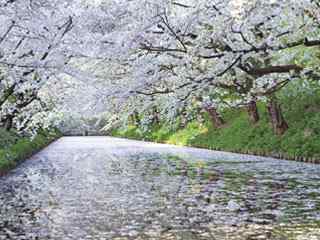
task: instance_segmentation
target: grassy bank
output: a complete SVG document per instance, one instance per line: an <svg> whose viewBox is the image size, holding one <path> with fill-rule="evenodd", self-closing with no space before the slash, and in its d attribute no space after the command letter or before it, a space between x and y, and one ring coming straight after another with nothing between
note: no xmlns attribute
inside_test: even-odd
<svg viewBox="0 0 320 240"><path fill-rule="evenodd" d="M148 132L144 132L138 127L133 125L123 128L114 130L111 135L116 136L130 138L188 146L242 153L248 153L257 155L270 156L310 162L316 162L320 163L320 91L315 91L309 94L303 93L289 96L283 95L280 96L284 115L289 125L289 130L282 136L277 136L273 133L266 110L264 103L259 103L259 111L261 119L255 126L249 123L247 114L244 109L227 109L222 113L223 117L226 121L226 125L220 129L213 128L211 122L206 118L205 122L201 124L196 121L191 122L183 129L174 130L167 124L163 124L156 126L152 126Z"/></svg>
<svg viewBox="0 0 320 240"><path fill-rule="evenodd" d="M35 138L31 139L26 137L19 137L16 133L12 132L8 132L0 128L0 176L3 175L11 169L17 166L18 163L25 159L29 157L40 150L59 137L59 133L55 132L40 132Z"/></svg>

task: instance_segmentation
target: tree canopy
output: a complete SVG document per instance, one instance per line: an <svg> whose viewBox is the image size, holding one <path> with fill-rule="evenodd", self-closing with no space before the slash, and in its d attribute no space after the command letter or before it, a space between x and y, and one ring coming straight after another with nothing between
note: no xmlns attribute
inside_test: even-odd
<svg viewBox="0 0 320 240"><path fill-rule="evenodd" d="M49 1L39 0L28 1L22 0L0 0L0 121L2 126L8 129L14 128L23 133L34 133L40 128L48 128L57 124L68 115L77 114L94 115L104 113L111 122L136 114L149 112L153 116L157 114L169 118L193 105L206 110L217 127L223 125L223 120L219 115L219 109L226 106L231 107L246 106L252 123L260 120L255 106L257 101L266 101L268 110L276 134L283 134L288 126L281 113L281 108L276 95L278 91L297 79L302 79L307 84L319 84L320 4L315 0L245 0L176 0L103 0L97 1L75 0L66 1L60 0Z"/></svg>

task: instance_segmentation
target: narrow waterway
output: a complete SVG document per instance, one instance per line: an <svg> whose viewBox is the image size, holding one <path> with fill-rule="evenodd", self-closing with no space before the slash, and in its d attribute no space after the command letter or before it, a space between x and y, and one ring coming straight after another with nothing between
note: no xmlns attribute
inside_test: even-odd
<svg viewBox="0 0 320 240"><path fill-rule="evenodd" d="M76 240L143 239L179 239L184 240L207 239L228 240L237 239L241 240L272 239L280 240L293 239L320 239L320 165L315 165L288 161L188 148L105 137L70 137L61 139L22 164L8 175L0 179L0 239L18 239L35 240L52 239L57 240L72 239Z"/></svg>

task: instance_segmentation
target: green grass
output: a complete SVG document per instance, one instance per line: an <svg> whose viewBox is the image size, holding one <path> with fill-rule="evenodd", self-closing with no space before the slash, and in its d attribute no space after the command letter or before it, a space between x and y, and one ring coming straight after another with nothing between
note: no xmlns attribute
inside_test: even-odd
<svg viewBox="0 0 320 240"><path fill-rule="evenodd" d="M222 114L227 123L225 127L218 129L213 128L208 118L203 125L195 121L189 123L185 128L174 131L166 124L158 126L152 126L149 132L144 133L136 126L130 126L124 129L113 130L112 135L114 136L168 143L179 145L191 146L228 151L245 153L248 152L253 154L262 155L276 156L280 154L284 157L294 159L298 157L311 158L320 160L320 91L315 91L312 93L306 94L305 92L291 96L280 95L284 115L289 125L289 130L282 136L277 136L273 133L266 110L264 103L259 103L258 107L261 119L256 125L250 125L246 111L242 109L226 109Z"/></svg>
<svg viewBox="0 0 320 240"><path fill-rule="evenodd" d="M4 129L0 129L0 175L2 175L8 171L16 166L21 161L27 158L47 145L58 137L59 137L59 133L55 131L51 132L40 132L37 136L32 139L25 137L19 137L16 133L12 132L5 131Z"/></svg>

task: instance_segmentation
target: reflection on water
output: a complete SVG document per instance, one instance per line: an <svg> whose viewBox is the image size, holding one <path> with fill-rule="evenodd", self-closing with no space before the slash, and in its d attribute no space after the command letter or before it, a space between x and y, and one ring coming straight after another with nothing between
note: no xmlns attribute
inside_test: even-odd
<svg viewBox="0 0 320 240"><path fill-rule="evenodd" d="M63 159L60 151L54 151L39 155L32 161L28 161L7 177L0 179L0 239L138 239L249 239L320 239L320 173L312 168L294 163L286 162L275 167L274 162L269 164L257 161L233 160L201 160L197 158L185 159L177 154L133 153L128 154L115 152L107 154L101 150L92 151L77 149L69 152Z"/></svg>

